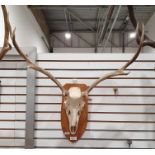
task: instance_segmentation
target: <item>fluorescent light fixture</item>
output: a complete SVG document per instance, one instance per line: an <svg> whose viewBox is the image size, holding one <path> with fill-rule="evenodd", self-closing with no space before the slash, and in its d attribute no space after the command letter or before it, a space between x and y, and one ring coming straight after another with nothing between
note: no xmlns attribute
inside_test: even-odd
<svg viewBox="0 0 155 155"><path fill-rule="evenodd" d="M132 32L129 34L129 38L132 39L136 37L136 32Z"/></svg>
<svg viewBox="0 0 155 155"><path fill-rule="evenodd" d="M72 38L71 37L71 33L67 32L65 34L65 38L68 39Z"/></svg>

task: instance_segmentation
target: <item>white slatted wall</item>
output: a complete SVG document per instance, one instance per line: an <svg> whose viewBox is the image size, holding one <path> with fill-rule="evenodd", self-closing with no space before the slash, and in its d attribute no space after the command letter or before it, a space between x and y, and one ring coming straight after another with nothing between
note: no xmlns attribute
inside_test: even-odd
<svg viewBox="0 0 155 155"><path fill-rule="evenodd" d="M71 144L63 135L60 122L60 111L61 93L54 83L49 80L42 73L37 73L36 98L36 106L35 141L35 147L38 148L129 148L127 140L131 138L132 142L131 148L155 148L155 54L141 54L137 61L129 67L130 74L127 76L122 76L107 80L101 83L91 91L89 99L89 120L86 132L81 139L76 144ZM26 83L26 71L19 68L25 65L24 61L18 57L7 57L2 61L0 63L0 77L1 83L0 102L0 147L24 147L25 143L25 129ZM118 68L131 58L132 54L39 54L38 57L37 63L41 66L54 74L63 84L71 82L74 78L78 79L79 83L84 83L88 84L92 83L95 79L108 72ZM118 96L114 95L113 88L118 87ZM15 66L15 69L10 69L9 66ZM17 64L16 60L20 60Z"/></svg>

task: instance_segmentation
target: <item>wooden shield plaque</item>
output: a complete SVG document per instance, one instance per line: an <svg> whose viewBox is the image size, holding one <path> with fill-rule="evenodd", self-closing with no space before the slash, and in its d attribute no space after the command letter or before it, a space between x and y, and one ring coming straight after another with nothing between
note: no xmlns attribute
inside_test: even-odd
<svg viewBox="0 0 155 155"><path fill-rule="evenodd" d="M61 124L64 135L66 136L69 141L74 142L78 141L83 134L86 128L88 116L88 100L86 96L85 97L84 95L83 100L85 103L85 104L81 113L79 120L78 127L77 131L75 135L71 135L69 129L69 123L68 118L66 112L64 108L64 97L62 98L61 111ZM82 92L86 90L88 87L87 85L83 84L77 84L67 83L69 84L65 84L64 87L67 90L69 90L69 88L74 87L78 87L80 88Z"/></svg>

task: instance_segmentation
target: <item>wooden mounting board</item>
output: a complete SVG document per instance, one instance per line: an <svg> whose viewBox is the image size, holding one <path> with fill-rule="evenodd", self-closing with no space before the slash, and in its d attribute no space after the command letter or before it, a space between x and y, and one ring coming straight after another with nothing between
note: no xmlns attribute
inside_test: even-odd
<svg viewBox="0 0 155 155"><path fill-rule="evenodd" d="M62 98L61 111L61 124L64 135L66 136L69 141L74 142L78 141L83 134L86 128L88 117L88 100L86 96L82 97L84 98L85 104L81 113L81 115L79 119L79 122L77 131L75 135L71 135L69 129L69 124L65 109L64 108L64 97ZM67 90L72 87L78 87L82 90L80 91L84 91L86 90L88 86L84 84L76 84L68 83L64 85L64 88Z"/></svg>

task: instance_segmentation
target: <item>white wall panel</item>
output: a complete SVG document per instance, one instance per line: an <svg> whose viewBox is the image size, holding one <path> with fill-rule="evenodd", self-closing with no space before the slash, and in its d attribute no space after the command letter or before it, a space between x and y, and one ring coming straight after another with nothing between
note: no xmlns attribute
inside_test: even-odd
<svg viewBox="0 0 155 155"><path fill-rule="evenodd" d="M155 140L155 70L154 72L155 63L154 54L141 54L137 61L129 67L130 74L127 76L123 76L101 82L98 86L91 91L89 98L89 106L88 123L86 131L80 141L75 144L72 144L67 141L62 133L60 120L61 98L61 92L57 86L43 75L37 72L36 91L35 121L35 147L40 148L87 148L128 148L127 139L131 139L133 142L130 148L154 148ZM0 77L2 88L1 86L0 97L0 147L4 147L8 146L15 147L24 147L25 139L25 121L26 99L26 70L21 69L20 65L25 68L24 61L15 62L20 58L18 57L9 57L11 56L5 58L5 60L0 62ZM64 54L39 54L37 62L42 67L47 69L57 77L62 84L72 82L74 78L77 78L79 83L84 83L89 85L98 77L119 67L131 58L132 54ZM118 88L118 95L114 95L113 88Z"/></svg>
<svg viewBox="0 0 155 155"><path fill-rule="evenodd" d="M48 51L48 50L45 44L42 39L42 37L46 38L40 27L32 13L30 9L25 5L8 5L7 7L9 14L10 21L12 26L12 28L16 27L16 37L20 46L28 47L32 46L36 47L38 52L40 53L43 52L47 53ZM0 21L1 25L0 38L2 38L4 37L3 18L2 12L0 9ZM3 39L0 39L0 48L3 44Z"/></svg>

